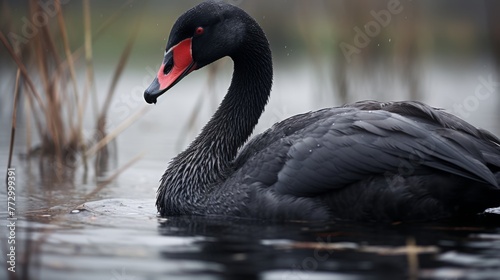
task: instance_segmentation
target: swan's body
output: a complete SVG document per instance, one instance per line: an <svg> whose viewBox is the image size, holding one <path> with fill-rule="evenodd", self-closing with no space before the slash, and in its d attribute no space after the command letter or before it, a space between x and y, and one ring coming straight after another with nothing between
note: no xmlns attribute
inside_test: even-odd
<svg viewBox="0 0 500 280"><path fill-rule="evenodd" d="M262 30L253 19L240 9L221 2L204 2L182 15L172 29L164 61L157 78L145 92L146 102L156 102L156 98L193 70L200 68L224 56L230 56L234 62L234 74L228 93L213 117L193 143L183 152L173 159L162 178L156 204L161 215L212 215L285 220L324 220L337 219L360 220L427 220L479 213L490 207L500 206L500 140L488 132L477 129L453 115L417 102L395 102L383 103L368 101L297 115L276 124L264 133L256 136L240 149L251 134L268 100L272 82L272 61L268 43Z"/></svg>

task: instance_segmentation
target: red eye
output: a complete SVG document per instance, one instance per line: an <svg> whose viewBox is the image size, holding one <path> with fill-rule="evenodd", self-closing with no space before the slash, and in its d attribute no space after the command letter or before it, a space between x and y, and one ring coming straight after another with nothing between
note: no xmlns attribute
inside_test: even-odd
<svg viewBox="0 0 500 280"><path fill-rule="evenodd" d="M199 27L195 30L195 34L200 35L204 33L204 28L203 27Z"/></svg>

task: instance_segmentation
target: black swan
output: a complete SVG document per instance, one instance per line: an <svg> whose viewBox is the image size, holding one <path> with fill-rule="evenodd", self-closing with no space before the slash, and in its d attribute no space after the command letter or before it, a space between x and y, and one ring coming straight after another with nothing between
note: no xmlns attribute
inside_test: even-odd
<svg viewBox="0 0 500 280"><path fill-rule="evenodd" d="M159 212L162 216L185 215L226 216L275 220L407 221L470 217L492 207L500 206L500 140L489 132L476 128L453 115L418 102L385 102L367 101L296 115L278 123L243 146L251 134L269 98L273 73L270 46L263 31L253 18L239 8L219 1L209 1L199 4L182 15L175 23L170 34L161 68L144 95L147 103L156 103L157 98L191 72L226 56L231 57L234 63L234 72L228 92L215 114L188 148L171 161L161 180L156 203Z"/></svg>

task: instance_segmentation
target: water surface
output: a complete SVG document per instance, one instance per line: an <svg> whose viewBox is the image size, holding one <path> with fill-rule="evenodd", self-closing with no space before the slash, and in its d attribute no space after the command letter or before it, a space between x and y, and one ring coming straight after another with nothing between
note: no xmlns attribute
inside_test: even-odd
<svg viewBox="0 0 500 280"><path fill-rule="evenodd" d="M15 163L18 186L18 217L16 232L18 278L28 275L32 279L111 279L115 280L160 279L456 279L496 279L500 273L500 214L481 215L477 221L456 221L452 223L374 225L345 223L270 222L217 218L180 217L158 218L154 206L154 198L159 179L169 160L193 138L203 123L207 121L226 89L230 74L230 64L220 74L221 78L215 85L215 99L208 98L213 91L205 91L205 75L197 73L162 97L143 118L129 128L109 147L111 155L106 168L96 179L92 165L86 177L80 166L76 171L66 170L63 177L58 177L51 162L22 159L26 137L23 122L19 123L15 153ZM329 91L318 83L313 70L305 66L277 71L271 101L256 130L262 131L273 123L290 115L328 106L339 105L335 96L314 95L317 89ZM488 77L493 67L482 62L465 73L452 73L435 66L429 66L421 87L428 92L425 98L432 106L453 109L453 104L463 102L477 86L477 77ZM386 96L384 92L404 92L405 84L384 82L388 77L367 80L359 78L350 80L352 90L359 91L351 99L405 99L405 94ZM134 97L147 72L133 70L120 85L114 107L125 105L130 115L144 105L141 97ZM494 105L498 97L496 93L487 100L481 102L478 109L463 117L481 127L496 130ZM141 160L121 174L118 178L91 197L86 197L104 179L140 152L144 154ZM205 96L194 129L188 132L183 131L199 96ZM109 130L113 129L125 116L111 109ZM8 142L1 141L1 158L7 158ZM3 206L0 211L2 227L5 232L6 212ZM1 118L3 131L7 131L8 118ZM7 241L0 238L3 258ZM7 279L10 272L0 271L0 279ZM6 169L5 161L1 161L1 170ZM4 202L5 190L1 190L0 195ZM89 120L89 132L93 126Z"/></svg>

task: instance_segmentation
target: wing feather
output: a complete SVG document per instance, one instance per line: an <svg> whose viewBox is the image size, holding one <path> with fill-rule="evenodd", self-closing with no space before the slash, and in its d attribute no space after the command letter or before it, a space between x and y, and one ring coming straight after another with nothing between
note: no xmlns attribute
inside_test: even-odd
<svg viewBox="0 0 500 280"><path fill-rule="evenodd" d="M495 137L479 130L452 115L417 102L403 103L379 103L371 101L366 103L358 103L340 108L331 108L295 116L277 124L272 128L255 138L244 148L235 162L236 173L251 170L253 180L259 181L281 193L302 196L313 196L360 181L368 177L383 174L400 174L404 176L436 170L453 174L485 183L498 188L497 179L490 168L492 164L500 170L500 145Z"/></svg>

